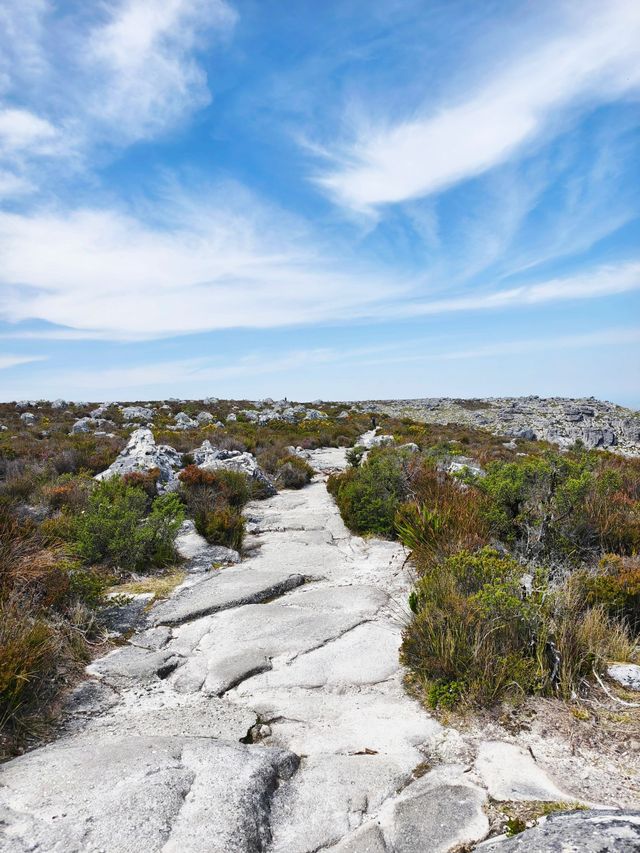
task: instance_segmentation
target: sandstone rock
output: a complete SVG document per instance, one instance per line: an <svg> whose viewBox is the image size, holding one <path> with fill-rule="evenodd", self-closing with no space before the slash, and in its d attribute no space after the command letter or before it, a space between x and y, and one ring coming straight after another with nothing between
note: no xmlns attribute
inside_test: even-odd
<svg viewBox="0 0 640 853"><path fill-rule="evenodd" d="M480 744L475 765L476 770L491 796L497 801L524 801L529 800L570 802L576 798L560 789L542 768L538 766L530 754L512 744L496 741L488 741Z"/></svg>
<svg viewBox="0 0 640 853"><path fill-rule="evenodd" d="M27 426L31 426L35 424L36 420L36 415L30 412L25 412L20 415L20 420Z"/></svg>
<svg viewBox="0 0 640 853"><path fill-rule="evenodd" d="M451 474L464 473L468 473L474 476L483 477L486 473L476 460L465 456L455 456L449 458L438 464L438 469L446 471Z"/></svg>
<svg viewBox="0 0 640 853"><path fill-rule="evenodd" d="M61 410L67 408L67 402L61 398L54 400L51 404L51 408L55 410Z"/></svg>
<svg viewBox="0 0 640 853"><path fill-rule="evenodd" d="M243 853L267 849L271 834L269 823L271 798L278 785L294 773L299 759L285 750L246 746L205 738L79 735L51 744L4 765L0 802L6 851L38 850L77 853L84 851L124 851L140 853L163 850L167 853Z"/></svg>
<svg viewBox="0 0 640 853"><path fill-rule="evenodd" d="M162 492L176 489L179 485L176 473L182 464L181 454L173 448L167 445L157 445L150 429L146 428L139 428L132 433L126 446L109 468L97 475L95 479L102 480L116 475L122 476L133 471L148 471L157 467L160 471L158 483L158 490Z"/></svg>
<svg viewBox="0 0 640 853"><path fill-rule="evenodd" d="M275 569L256 572L248 565L240 565L226 569L203 580L194 586L181 590L171 598L155 606L149 615L153 625L178 625L188 620L240 605L263 601L302 584L306 579L301 575Z"/></svg>
<svg viewBox="0 0 640 853"><path fill-rule="evenodd" d="M85 417L76 421L73 425L71 429L70 434L76 434L89 433L96 424L95 420L91 417Z"/></svg>
<svg viewBox="0 0 640 853"><path fill-rule="evenodd" d="M197 422L202 426L208 425L214 422L215 419L211 413L206 411L201 411L196 417Z"/></svg>
<svg viewBox="0 0 640 853"><path fill-rule="evenodd" d="M138 421L147 422L152 420L154 415L153 409L139 406L126 406L120 408L125 421Z"/></svg>
<svg viewBox="0 0 640 853"><path fill-rule="evenodd" d="M314 409L306 410L304 418L306 420L325 420L328 416L324 412Z"/></svg>
<svg viewBox="0 0 640 853"><path fill-rule="evenodd" d="M201 446L192 452L195 464L205 470L214 470L223 469L236 471L242 473L259 484L267 495L275 495L277 491L273 483L266 473L260 468L254 456L248 452L225 450L221 450L213 446L209 440L205 440Z"/></svg>
<svg viewBox="0 0 640 853"><path fill-rule="evenodd" d="M640 811L621 811L609 809L602 809L553 814L533 828L528 829L512 838L505 838L487 841L475 848L483 853L632 853L640 851Z"/></svg>
<svg viewBox="0 0 640 853"><path fill-rule="evenodd" d="M640 666L635 664L613 664L607 668L607 675L612 679L627 689L636 690L640 690Z"/></svg>
<svg viewBox="0 0 640 853"><path fill-rule="evenodd" d="M175 425L171 428L178 430L183 430L194 429L198 427L199 423L184 412L179 412L174 417Z"/></svg>
<svg viewBox="0 0 640 853"><path fill-rule="evenodd" d="M535 441L537 438L535 431L529 427L518 430L517 432L513 433L516 438L520 438L527 441Z"/></svg>
<svg viewBox="0 0 640 853"><path fill-rule="evenodd" d="M124 634L141 626L145 619L145 609L153 597L151 593L142 593L137 595L129 596L129 600L124 604L114 604L103 608L100 612L100 620L107 628L111 636Z"/></svg>
<svg viewBox="0 0 640 853"><path fill-rule="evenodd" d="M394 445L395 441L392 435L378 435L376 430L372 429L361 436L358 440L357 445L370 449L375 447L388 446Z"/></svg>
<svg viewBox="0 0 640 853"><path fill-rule="evenodd" d="M456 846L468 845L484 838L488 834L489 824L483 809L487 799L486 791L467 781L461 773L451 774L449 779L434 771L409 785L392 805L390 816L381 818L385 825L385 837L390 841L389 848L398 853L446 853Z"/></svg>
<svg viewBox="0 0 640 853"><path fill-rule="evenodd" d="M174 543L178 555L187 561L186 568L188 572L203 572L211 570L214 564L238 563L241 557L237 551L222 546L212 545L196 531L194 522L190 520L185 520L182 525Z"/></svg>

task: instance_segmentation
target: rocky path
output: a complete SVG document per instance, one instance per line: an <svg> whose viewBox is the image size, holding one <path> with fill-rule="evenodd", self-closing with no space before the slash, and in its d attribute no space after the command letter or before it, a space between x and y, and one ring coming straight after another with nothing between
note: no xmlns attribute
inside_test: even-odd
<svg viewBox="0 0 640 853"><path fill-rule="evenodd" d="M404 692L397 654L409 582L401 548L397 544L354 537L346 530L325 487L323 473L345 465L344 450L314 451L312 462L321 473L309 487L249 506L250 556L242 563L213 573L193 575L171 598L151 609L148 628L88 668L91 676L73 695L63 737L5 765L0 780L0 850L9 851L217 853L264 851L302 853L323 850L363 853L436 853L484 839L490 828L485 808L490 796L499 800L571 800L523 750L508 742L484 741L471 747L457 731L441 726Z"/></svg>

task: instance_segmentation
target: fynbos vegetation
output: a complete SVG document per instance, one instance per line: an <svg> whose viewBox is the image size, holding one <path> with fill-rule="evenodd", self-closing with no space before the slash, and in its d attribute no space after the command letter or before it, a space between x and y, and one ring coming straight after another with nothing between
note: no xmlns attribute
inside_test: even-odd
<svg viewBox="0 0 640 853"><path fill-rule="evenodd" d="M544 694L570 698L596 673L603 674L609 660L635 660L639 624L640 580L640 461L575 447L563 453L536 442L518 442L498 449L489 435L483 443L477 431L453 441L424 442L419 453L386 447L371 450L365 462L353 455L351 467L329 482L346 524L355 532L399 538L409 551L419 577L409 599L410 615L401 652L414 688L433 706L487 703L508 695ZM472 445L474 459L462 455Z"/></svg>

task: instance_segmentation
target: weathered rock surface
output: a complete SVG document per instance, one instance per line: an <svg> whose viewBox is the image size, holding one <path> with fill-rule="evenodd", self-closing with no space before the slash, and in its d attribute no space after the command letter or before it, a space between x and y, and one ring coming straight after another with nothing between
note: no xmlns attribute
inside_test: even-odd
<svg viewBox="0 0 640 853"><path fill-rule="evenodd" d="M475 765L475 769L483 781L490 795L497 801L525 801L529 800L570 802L574 798L560 789L536 763L531 755L515 745L502 742L489 741L480 745Z"/></svg>
<svg viewBox="0 0 640 853"><path fill-rule="evenodd" d="M264 850L270 839L270 803L277 784L293 774L299 759L288 751L252 747L205 738L151 737L131 736L109 739L79 735L40 749L15 760L3 768L2 784L4 839L0 844L2 851L64 851L70 853L93 851L113 851L182 853L208 851L223 853Z"/></svg>
<svg viewBox="0 0 640 853"><path fill-rule="evenodd" d="M194 522L190 520L185 520L182 525L175 540L175 547L179 556L186 561L185 569L190 572L203 572L210 571L213 567L221 564L236 563L240 562L240 554L235 550L222 546L212 545L196 531Z"/></svg>
<svg viewBox="0 0 640 853"><path fill-rule="evenodd" d="M95 479L103 480L115 475L121 476L136 471L147 471L157 468L160 472L158 483L158 491L169 491L178 487L177 471L182 467L182 458L180 453L168 445L157 445L150 429L146 428L139 428L132 433L126 446L109 468L97 475Z"/></svg>
<svg viewBox="0 0 640 853"><path fill-rule="evenodd" d="M191 418L190 416L183 412L179 412L174 417L174 424L170 429L181 430L196 429L200 424L200 422Z"/></svg>
<svg viewBox="0 0 640 853"><path fill-rule="evenodd" d="M640 413L611 403L594 399L543 398L530 396L521 398L490 398L475 400L440 398L354 402L352 408L358 411L387 413L396 417L406 416L429 423L453 423L483 428L495 433L529 440L544 439L565 447L580 439L588 448L605 448L640 456Z"/></svg>
<svg viewBox="0 0 640 853"><path fill-rule="evenodd" d="M125 421L133 421L148 422L152 420L154 415L154 410L148 407L144 407L132 405L121 407L121 412Z"/></svg>
<svg viewBox="0 0 640 853"><path fill-rule="evenodd" d="M247 452L219 449L214 447L209 440L205 440L201 446L192 452L195 464L205 470L212 470L225 469L239 472L259 483L266 495L275 495L277 491L273 483L266 473L260 468L255 457Z"/></svg>
<svg viewBox="0 0 640 853"><path fill-rule="evenodd" d="M640 811L628 811L608 810L580 811L552 815L537 826L520 833L512 838L486 842L476 848L484 853L638 853L640 849Z"/></svg>
<svg viewBox="0 0 640 853"><path fill-rule="evenodd" d="M280 571L276 569L257 572L247 565L241 565L232 567L208 577L191 587L180 589L175 596L153 608L150 614L150 621L156 625L175 625L229 608L262 601L285 592L305 582L305 576L284 570Z"/></svg>
<svg viewBox="0 0 640 853"><path fill-rule="evenodd" d="M608 667L607 673L610 678L618 683L628 689L640 691L640 666L635 664L615 664Z"/></svg>

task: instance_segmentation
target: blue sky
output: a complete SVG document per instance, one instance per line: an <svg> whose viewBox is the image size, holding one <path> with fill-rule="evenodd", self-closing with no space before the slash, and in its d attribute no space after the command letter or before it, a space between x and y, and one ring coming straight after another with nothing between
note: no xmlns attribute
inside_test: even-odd
<svg viewBox="0 0 640 853"><path fill-rule="evenodd" d="M592 395L640 406L640 6L636 0L557 2L505 0L292 0L8 0L0 10L0 398L155 399L165 396L273 397L343 399L417 396Z"/></svg>

